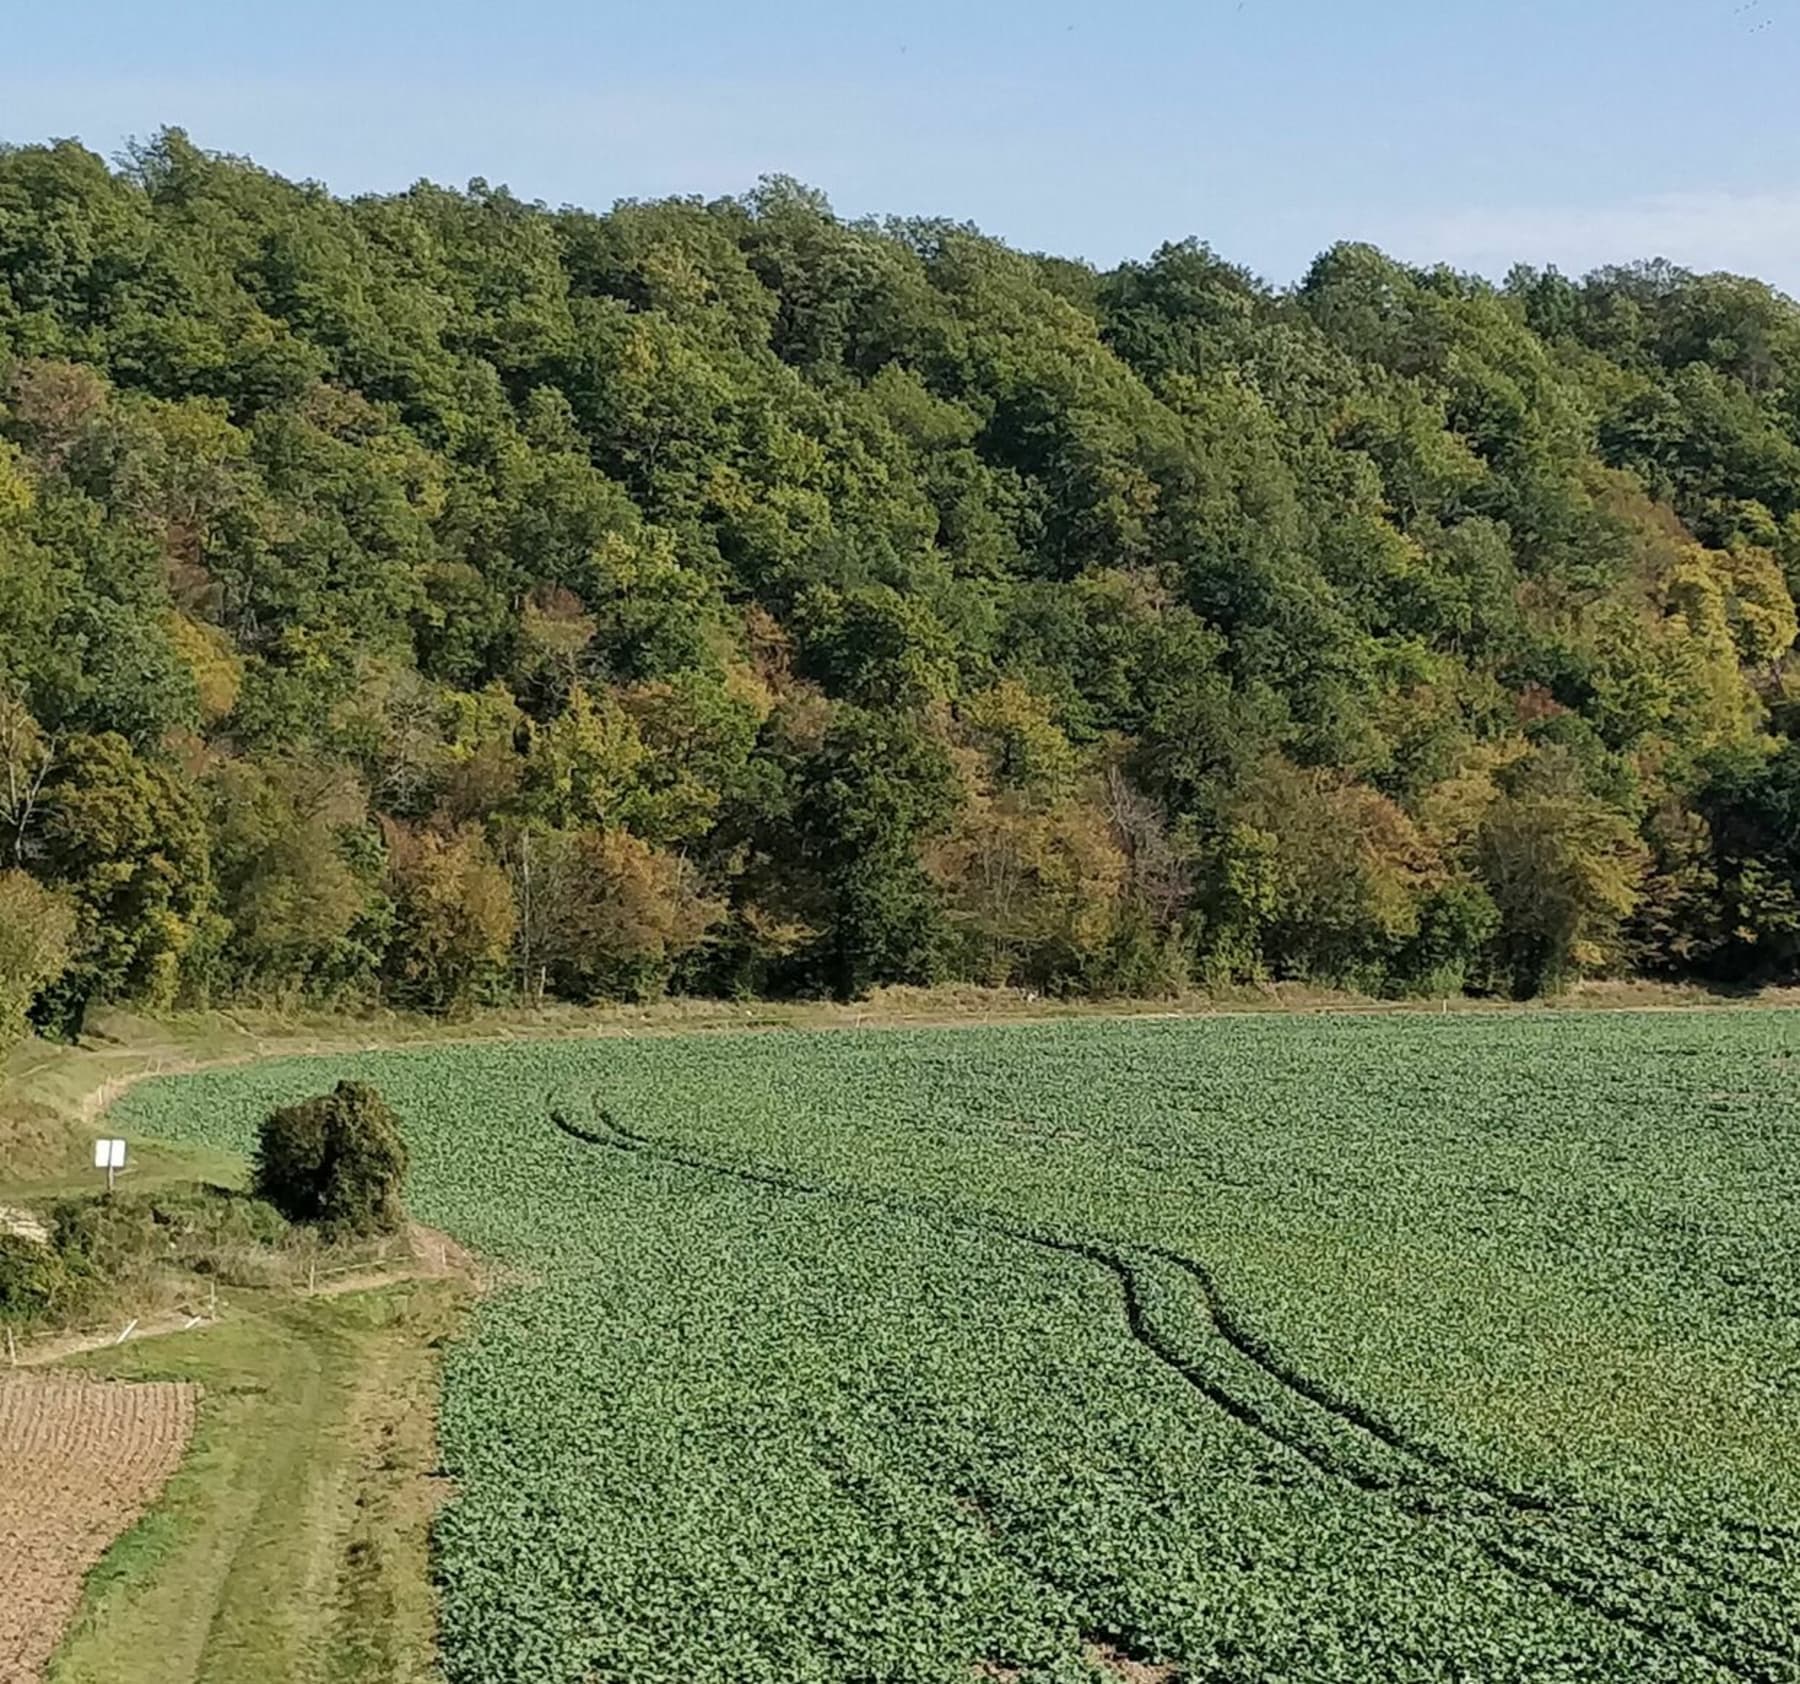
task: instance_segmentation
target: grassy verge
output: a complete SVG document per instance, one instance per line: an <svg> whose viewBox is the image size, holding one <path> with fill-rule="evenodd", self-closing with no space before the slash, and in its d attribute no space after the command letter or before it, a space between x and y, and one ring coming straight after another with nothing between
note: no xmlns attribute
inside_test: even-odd
<svg viewBox="0 0 1800 1684"><path fill-rule="evenodd" d="M84 1201L81 1259L94 1270L88 1295L62 1318L71 1328L138 1317L153 1339L83 1352L88 1341L73 1331L21 1345L21 1359L55 1358L114 1377L195 1379L205 1388L196 1438L184 1463L152 1510L113 1546L85 1585L82 1606L47 1676L58 1684L263 1684L417 1684L437 1677L428 1530L437 1501L435 1431L441 1352L475 1287L412 1255L413 1238L321 1248L307 1233L264 1234L251 1202L219 1189L244 1185L242 1160L136 1140L118 1198ZM98 1191L86 1154L105 1107L139 1077L292 1052L442 1038L447 1026L412 1021L287 1020L213 1016L157 1021L111 1016L79 1047L27 1043L0 1066L0 1204L45 1219L60 1196ZM192 1308L221 1314L206 1326L175 1332Z"/></svg>
<svg viewBox="0 0 1800 1684"><path fill-rule="evenodd" d="M326 1241L315 1227L287 1222L272 1206L247 1194L206 1184L170 1182L150 1190L93 1193L31 1208L9 1207L15 1224L22 1215L37 1219L39 1235L0 1235L0 1318L7 1328L9 1347L31 1363L95 1342L85 1336L127 1325L162 1331L171 1321L215 1316L245 1290L312 1290L352 1277L374 1280L431 1274L430 1257L444 1246L440 1238L409 1226L395 1233Z"/></svg>
<svg viewBox="0 0 1800 1684"><path fill-rule="evenodd" d="M81 1367L119 1377L196 1379L206 1387L194 1445L159 1504L114 1546L88 1581L81 1610L49 1671L50 1684L369 1684L416 1684L436 1678L428 1528L439 1496L434 1443L440 1350L467 1301L464 1283L430 1280L341 1296L304 1299L271 1295L212 1327L79 1358Z"/></svg>

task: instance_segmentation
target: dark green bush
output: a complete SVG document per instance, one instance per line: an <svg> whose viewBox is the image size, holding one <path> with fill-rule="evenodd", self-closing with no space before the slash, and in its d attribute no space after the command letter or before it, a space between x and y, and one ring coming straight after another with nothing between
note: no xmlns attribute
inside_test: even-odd
<svg viewBox="0 0 1800 1684"><path fill-rule="evenodd" d="M0 1230L0 1322L29 1323L44 1319L63 1309L76 1284L61 1254L49 1247L17 1234Z"/></svg>
<svg viewBox="0 0 1800 1684"><path fill-rule="evenodd" d="M409 1158L395 1118L379 1092L366 1084L341 1082L332 1093L273 1111L261 1127L255 1161L254 1191L292 1221L319 1225L332 1238L396 1232L406 1218L400 1195Z"/></svg>

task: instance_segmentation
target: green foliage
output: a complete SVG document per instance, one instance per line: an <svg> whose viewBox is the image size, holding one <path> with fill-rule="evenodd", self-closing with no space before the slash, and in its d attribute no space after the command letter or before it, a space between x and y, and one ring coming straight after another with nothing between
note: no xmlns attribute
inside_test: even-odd
<svg viewBox="0 0 1800 1684"><path fill-rule="evenodd" d="M794 830L800 856L813 862L816 921L825 930L809 958L817 981L841 999L856 998L882 982L931 982L937 970L941 937L940 908L918 854L918 843L939 831L953 806L949 761L938 742L894 716L858 709L841 710L815 752L799 768Z"/></svg>
<svg viewBox="0 0 1800 1684"><path fill-rule="evenodd" d="M1588 967L1792 980L1791 860L1759 819L1714 828L1676 893L1665 869L1569 888L1597 851L1621 859L1713 816L1719 766L1779 754L1790 738L1800 532L1800 309L1758 282L1649 265L1575 280L1522 269L1503 287L1345 244L1280 293L1191 241L1103 275L938 222L845 223L816 192L779 178L740 198L550 211L483 184L336 200L167 131L114 168L73 143L0 149L0 836L8 866L69 889L81 915L75 961L39 1018L72 1023L86 998L375 997L446 1012L500 991L837 990L945 974L1102 991L1140 978L1302 976L1404 990L1462 975L1522 988ZM550 967L496 885L525 831L629 836L681 869L615 874L634 906L587 920L595 948ZM1582 761L1583 800L1433 821L1550 740ZM1501 921L1483 940L1419 935L1424 904L1442 886L1487 887ZM1534 826L1581 911L1541 907L1503 860ZM1058 875L1121 855L1183 864L1076 905ZM666 929L642 963L612 947L618 922ZM1017 867L1036 910L1000 915L993 881ZM683 936L696 905L726 909L700 947ZM1342 821L1359 840L1335 856L1323 840ZM998 814L995 851L966 846Z"/></svg>
<svg viewBox="0 0 1800 1684"><path fill-rule="evenodd" d="M1487 890L1479 883L1451 881L1430 892L1419 909L1418 928L1406 946L1396 972L1401 992L1430 997L1450 997L1484 981L1484 963L1502 923L1500 910Z"/></svg>
<svg viewBox="0 0 1800 1684"><path fill-rule="evenodd" d="M72 738L45 793L43 860L48 877L63 887L77 909L78 958L61 987L77 1002L97 996L167 1007L193 975L195 955L213 932L210 838L190 784L170 764L137 754L123 737L110 733Z"/></svg>
<svg viewBox="0 0 1800 1684"><path fill-rule="evenodd" d="M277 1109L267 1116L257 1136L254 1169L255 1193L292 1222L316 1224L332 1238L394 1233L406 1220L401 1194L409 1157L394 1117L377 1090L363 1083L340 1082L332 1093Z"/></svg>
<svg viewBox="0 0 1800 1684"><path fill-rule="evenodd" d="M452 1495L436 1526L443 1670L457 1684L600 1679L696 1684L859 1678L950 1684L999 1669L1033 1684L1099 1684L1093 1643L1195 1680L1672 1684L1747 1676L1788 1684L1800 1561L1800 1462L1792 1455L1800 1202L1800 1025L1789 1011L1479 1012L1062 1022L1013 1028L590 1039L295 1060L142 1085L121 1101L127 1127L244 1150L269 1107L317 1090L324 1070L381 1085L406 1123L418 1212L480 1250L513 1284L486 1298L447 1360L439 1440ZM1469 903L1432 918L1437 931L1479 928Z"/></svg>
<svg viewBox="0 0 1800 1684"><path fill-rule="evenodd" d="M1772 755L1748 754L1718 764L1700 799L1708 823L1711 860L1716 876L1717 950L1711 961L1716 974L1786 977L1800 967L1800 747L1790 740Z"/></svg>
<svg viewBox="0 0 1800 1684"><path fill-rule="evenodd" d="M31 1238L0 1229L0 1323L28 1324L47 1320L68 1308L79 1287L60 1251Z"/></svg>
<svg viewBox="0 0 1800 1684"><path fill-rule="evenodd" d="M237 1248L264 1248L280 1244L287 1232L287 1222L270 1203L218 1187L169 1188L143 1194L118 1191L101 1196L61 1200L51 1213L55 1249L69 1265L100 1280L115 1280L147 1264L220 1274L222 1258Z"/></svg>
<svg viewBox="0 0 1800 1684"><path fill-rule="evenodd" d="M26 1033L28 1012L40 994L58 982L71 961L76 924L75 913L66 898L41 886L23 872L0 870L0 1050Z"/></svg>
<svg viewBox="0 0 1800 1684"><path fill-rule="evenodd" d="M176 1185L144 1193L120 1190L58 1200L45 1215L48 1243L0 1228L0 1320L64 1326L117 1312L122 1305L166 1302L170 1288L191 1287L193 1275L209 1277L220 1283L259 1286L284 1278L282 1249L289 1238L289 1223L269 1203L222 1187Z"/></svg>

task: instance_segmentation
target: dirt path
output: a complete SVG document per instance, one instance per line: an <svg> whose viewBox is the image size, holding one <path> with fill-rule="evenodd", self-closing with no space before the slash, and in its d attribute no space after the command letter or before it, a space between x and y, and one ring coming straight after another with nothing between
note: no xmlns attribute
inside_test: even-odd
<svg viewBox="0 0 1800 1684"><path fill-rule="evenodd" d="M109 1545L160 1491L179 1463L193 1432L198 1388L181 1382L115 1383L60 1376L0 1376L0 1560L7 1564L0 1586L0 1684L34 1684L78 1602L84 1578Z"/></svg>
<svg viewBox="0 0 1800 1684"><path fill-rule="evenodd" d="M205 1318L179 1313L170 1313L133 1322L124 1328L108 1331L58 1335L42 1339L17 1349L12 1365L18 1369L41 1368L70 1357L118 1345L186 1330L202 1323Z"/></svg>

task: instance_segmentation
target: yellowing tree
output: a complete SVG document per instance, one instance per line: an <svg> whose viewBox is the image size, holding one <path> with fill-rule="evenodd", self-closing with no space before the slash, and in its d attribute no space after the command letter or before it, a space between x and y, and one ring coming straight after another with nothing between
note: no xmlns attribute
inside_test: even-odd
<svg viewBox="0 0 1800 1684"><path fill-rule="evenodd" d="M440 1011L464 1006L503 975L515 927L515 910L508 880L491 855L478 827L464 826L446 834L389 820L384 826L388 852L388 887L395 904L394 939L389 951L388 976L397 999Z"/></svg>
<svg viewBox="0 0 1800 1684"><path fill-rule="evenodd" d="M1587 791L1574 767L1561 756L1544 751L1510 792L1496 800L1482 819L1475 850L1479 872L1502 917L1499 942L1516 991L1528 993L1556 985L1575 974L1603 969L1618 960L1620 927L1635 908L1650 857L1630 821Z"/></svg>
<svg viewBox="0 0 1800 1684"><path fill-rule="evenodd" d="M697 945L723 914L722 904L701 894L692 869L679 856L657 849L628 832L617 830L554 835L534 844L539 863L532 879L534 954L527 960L546 971L559 994L577 999L640 998L660 993L676 963Z"/></svg>
<svg viewBox="0 0 1800 1684"><path fill-rule="evenodd" d="M1405 941L1417 933L1422 897L1443 877L1443 865L1404 810L1374 789L1332 772L1303 769L1273 757L1263 767L1235 814L1240 825L1269 840L1265 899L1261 910L1263 954L1276 969L1322 981L1354 982L1378 975Z"/></svg>
<svg viewBox="0 0 1800 1684"><path fill-rule="evenodd" d="M20 870L0 870L0 1050L26 1032L26 1013L39 993L60 978L72 958L76 929L75 910L65 897L44 887Z"/></svg>
<svg viewBox="0 0 1800 1684"><path fill-rule="evenodd" d="M533 737L526 774L526 791L533 809L558 829L617 824L626 821L639 794L638 778L649 754L635 721L609 694L592 695L585 686L574 685L564 710Z"/></svg>

